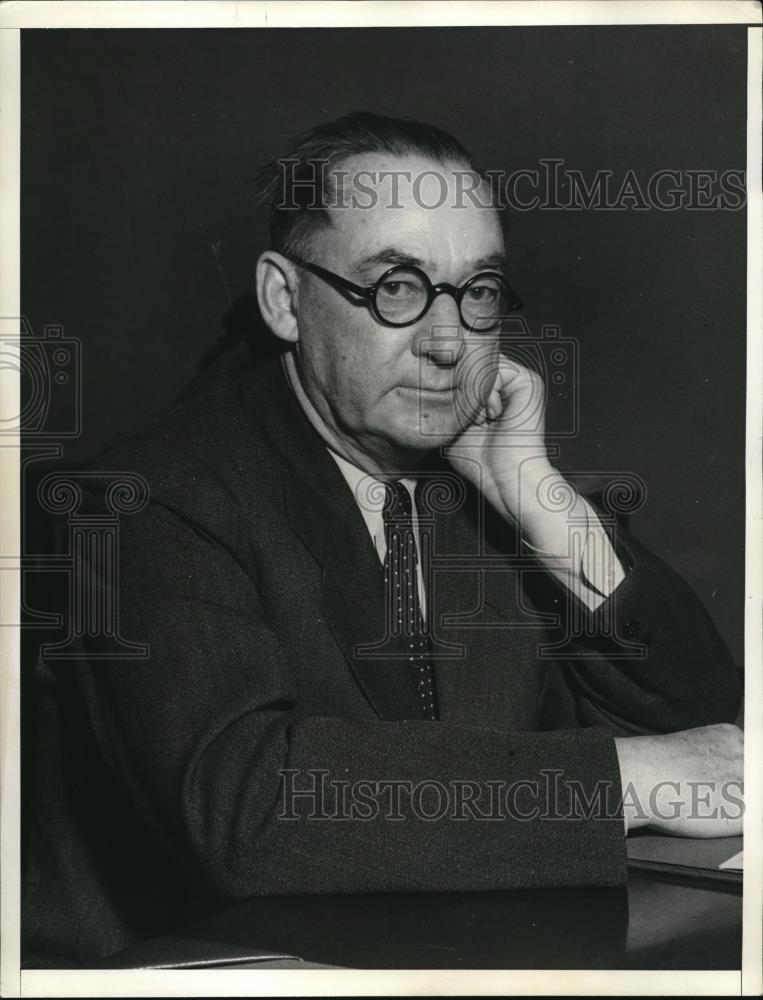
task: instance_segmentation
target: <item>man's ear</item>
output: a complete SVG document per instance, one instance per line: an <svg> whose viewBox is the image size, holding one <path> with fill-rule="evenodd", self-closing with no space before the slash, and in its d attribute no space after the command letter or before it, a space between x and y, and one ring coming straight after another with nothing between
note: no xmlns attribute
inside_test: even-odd
<svg viewBox="0 0 763 1000"><path fill-rule="evenodd" d="M295 343L300 339L296 315L297 293L297 280L293 263L279 253L272 251L266 251L259 257L256 267L256 286L259 305L263 318L275 336L290 343Z"/></svg>

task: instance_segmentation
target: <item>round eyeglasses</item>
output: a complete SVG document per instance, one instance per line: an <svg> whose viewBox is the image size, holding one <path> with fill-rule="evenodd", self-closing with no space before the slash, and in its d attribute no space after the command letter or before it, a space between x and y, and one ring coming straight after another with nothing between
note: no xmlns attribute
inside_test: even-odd
<svg viewBox="0 0 763 1000"><path fill-rule="evenodd" d="M470 331L484 333L495 331L510 312L521 309L523 304L503 275L490 271L478 272L459 287L444 282L433 285L426 273L417 267L405 264L396 265L388 269L372 286L360 286L318 265L294 258L295 263L320 277L339 290L361 298L379 322L390 327L404 327L418 322L428 311L437 295L448 294L454 298L458 307L462 325Z"/></svg>

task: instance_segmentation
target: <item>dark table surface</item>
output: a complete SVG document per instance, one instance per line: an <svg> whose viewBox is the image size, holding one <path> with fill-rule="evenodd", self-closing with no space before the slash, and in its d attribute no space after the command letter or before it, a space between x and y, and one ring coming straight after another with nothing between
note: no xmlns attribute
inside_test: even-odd
<svg viewBox="0 0 763 1000"><path fill-rule="evenodd" d="M445 894L391 894L255 898L184 929L178 936L141 943L103 964L107 967L253 967L255 963L292 967L294 957L315 964L358 968L611 969L667 969L726 970L741 967L742 898L739 885L711 885L698 880L660 880L633 875L626 889L557 889Z"/></svg>

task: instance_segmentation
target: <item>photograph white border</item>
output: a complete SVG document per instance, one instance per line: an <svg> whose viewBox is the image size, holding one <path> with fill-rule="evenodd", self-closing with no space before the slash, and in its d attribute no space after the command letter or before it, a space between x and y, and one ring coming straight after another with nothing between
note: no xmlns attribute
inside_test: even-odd
<svg viewBox="0 0 763 1000"><path fill-rule="evenodd" d="M514 971L436 970L261 970L125 971L19 970L19 628L0 628L0 844L2 867L0 902L0 996L84 996L452 995L759 995L763 990L761 943L763 932L763 790L759 784L763 754L763 681L761 654L763 623L763 510L761 476L763 342L761 141L763 60L761 3L750 0L651 0L574 2L570 0L509 0L486 2L387 0L378 3L361 0L250 2L152 2L140 0L78 2L36 2L13 0L0 6L0 316L20 316L19 249L20 73L20 28L120 28L388 27L502 25L748 24L747 222L748 226L747 315L747 431L745 677L745 839L743 961L739 972L551 970ZM0 533L0 621L17 620L20 602L19 443L5 435L0 453L1 512ZM19 387L6 378L1 383L0 413L18 413Z"/></svg>

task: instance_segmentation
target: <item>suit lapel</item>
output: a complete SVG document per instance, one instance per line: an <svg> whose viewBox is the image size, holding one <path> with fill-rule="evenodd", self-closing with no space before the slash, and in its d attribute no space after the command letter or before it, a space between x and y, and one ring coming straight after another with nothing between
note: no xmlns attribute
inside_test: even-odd
<svg viewBox="0 0 763 1000"><path fill-rule="evenodd" d="M383 570L359 508L344 477L292 394L278 362L259 366L251 376L250 416L281 453L283 493L289 525L322 567L321 599L325 618L367 700L380 718L390 720L421 717L414 675L401 639L390 636L386 627Z"/></svg>
<svg viewBox="0 0 763 1000"><path fill-rule="evenodd" d="M322 605L326 620L364 694L380 718L389 720L421 717L414 677L402 642L389 634L386 625L383 570L364 521L350 490L335 465L336 478L329 495L334 499L331 507L289 478L285 484L288 515L292 528L323 567L321 590ZM333 460L326 454L326 460L334 465Z"/></svg>

